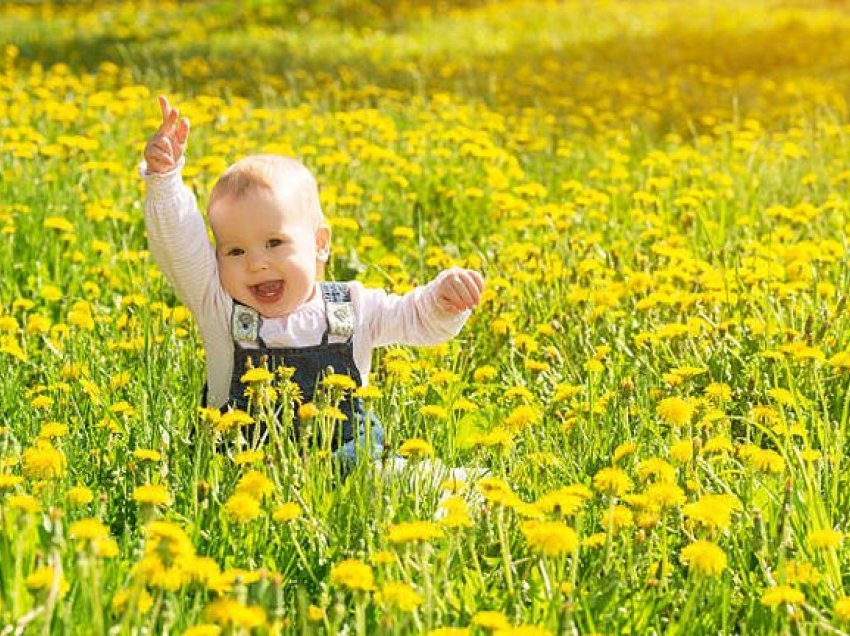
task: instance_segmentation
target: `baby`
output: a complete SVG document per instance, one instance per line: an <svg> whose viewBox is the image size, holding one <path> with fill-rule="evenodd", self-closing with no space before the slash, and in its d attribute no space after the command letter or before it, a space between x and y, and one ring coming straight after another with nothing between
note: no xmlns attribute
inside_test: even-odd
<svg viewBox="0 0 850 636"><path fill-rule="evenodd" d="M190 130L189 122L161 96L162 125L147 143L140 171L146 182L145 216L150 252L184 304L192 311L203 339L207 364L206 405L223 409L246 408L245 386L241 380L247 366L261 366L264 355L270 371L283 364L296 370L292 379L299 385L305 403L311 401L318 381L330 366L335 373L349 375L359 387L367 385L373 348L391 343L432 346L456 335L480 300L485 282L477 271L459 268L445 270L429 283L401 296L365 287L358 282L322 283L325 265L330 256L331 230L323 219L316 183L308 169L295 159L274 155L257 155L244 158L227 169L215 185L210 196L208 215L216 246L211 245L193 193L183 184L180 173ZM370 446L379 453L383 437L380 422L366 428L362 401L350 396L339 405L345 417L331 445L338 456L353 458L357 446L365 445L365 430L371 429Z"/></svg>

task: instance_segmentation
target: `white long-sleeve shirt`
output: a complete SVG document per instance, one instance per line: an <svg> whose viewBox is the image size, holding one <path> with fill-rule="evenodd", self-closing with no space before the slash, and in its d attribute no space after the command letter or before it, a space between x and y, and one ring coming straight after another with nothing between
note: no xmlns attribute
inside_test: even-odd
<svg viewBox="0 0 850 636"><path fill-rule="evenodd" d="M194 194L182 181L181 172L182 160L177 167L167 173L147 174L144 162L139 171L146 181L145 218L150 252L155 261L175 289L178 297L193 313L205 346L209 406L219 407L227 403L234 356L234 346L231 334L231 319L233 300L220 284L216 257ZM353 338L354 358L364 385L368 384L372 350L376 347L393 343L432 345L448 340L460 331L471 311L454 314L443 311L436 302L437 282L448 272L443 272L436 279L403 295L390 294L380 289L367 288L357 281L348 282L356 320ZM318 288L310 300L285 317L263 319L259 334L269 347L299 347L319 344L326 328L323 298ZM345 340L331 335L330 342Z"/></svg>

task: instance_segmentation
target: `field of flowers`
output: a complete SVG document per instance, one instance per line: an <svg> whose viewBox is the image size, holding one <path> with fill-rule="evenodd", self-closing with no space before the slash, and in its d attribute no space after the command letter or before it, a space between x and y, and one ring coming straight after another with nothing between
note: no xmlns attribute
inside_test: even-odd
<svg viewBox="0 0 850 636"><path fill-rule="evenodd" d="M850 628L850 458L850 319L846 232L850 227L850 8L843 2L788 0L425 1L2 2L0 20L0 633L336 634L847 633ZM407 455L411 472L384 479L362 464L339 484L325 448L296 449L284 430L262 449L239 444L235 418L198 410L204 370L200 334L147 254L138 166L145 140L159 126L159 93L166 93L194 125L184 175L203 203L222 168L241 156L261 151L297 155L316 173L335 239L329 276L405 292L452 264L480 269L488 281L484 301L457 339L433 348L392 347L378 352L365 402L385 424L389 454ZM490 472L472 484L429 484L413 467L429 457ZM301 414L324 427L344 383L328 384L325 404ZM289 392L285 373L256 389Z"/></svg>

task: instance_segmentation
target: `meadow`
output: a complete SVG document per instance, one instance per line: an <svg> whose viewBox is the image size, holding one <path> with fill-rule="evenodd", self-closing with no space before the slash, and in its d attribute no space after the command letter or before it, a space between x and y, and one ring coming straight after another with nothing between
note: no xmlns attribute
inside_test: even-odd
<svg viewBox="0 0 850 636"><path fill-rule="evenodd" d="M335 1L127 2L2 2L0 18L0 634L426 634L432 636L596 634L844 634L850 632L850 458L850 324L846 233L850 226L850 9L844 2L788 0ZM334 241L329 276L405 293L453 264L479 269L488 280L484 300L457 338L434 348L390 347L377 352L365 401L386 427L387 454L488 470L473 483L432 485L406 474L383 480L362 463L340 484L326 448L295 448L285 429L261 449L239 441L238 419L200 409L204 350L193 320L147 254L139 166L145 141L160 125L156 96L165 93L193 123L184 177L203 205L220 171L247 153L272 152L299 157L316 173ZM328 383L321 403L301 414L315 426L329 426L344 382ZM292 394L285 371L256 381L257 394Z"/></svg>

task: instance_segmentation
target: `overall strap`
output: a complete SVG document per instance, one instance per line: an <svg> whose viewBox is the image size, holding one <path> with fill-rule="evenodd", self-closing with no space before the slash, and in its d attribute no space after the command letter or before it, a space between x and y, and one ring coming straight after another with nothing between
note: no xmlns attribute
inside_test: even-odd
<svg viewBox="0 0 850 636"><path fill-rule="evenodd" d="M329 336L345 337L350 341L353 335L355 326L355 316L349 287L346 283L334 282L321 282L320 286L325 304L325 313L327 326L322 338L322 346L327 345Z"/></svg>
<svg viewBox="0 0 850 636"><path fill-rule="evenodd" d="M259 313L255 310L234 300L233 302L231 322L231 335L235 345L241 348L245 344L256 344L263 348L267 348L260 335L260 330L262 323L262 318Z"/></svg>

